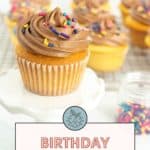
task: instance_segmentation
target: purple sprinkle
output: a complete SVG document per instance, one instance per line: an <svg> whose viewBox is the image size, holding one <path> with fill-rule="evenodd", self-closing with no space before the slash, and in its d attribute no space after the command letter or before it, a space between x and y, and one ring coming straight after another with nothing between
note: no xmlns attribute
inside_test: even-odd
<svg viewBox="0 0 150 150"><path fill-rule="evenodd" d="M61 34L52 27L48 28L55 34L58 35Z"/></svg>
<svg viewBox="0 0 150 150"><path fill-rule="evenodd" d="M76 22L76 18L72 18L72 22Z"/></svg>
<svg viewBox="0 0 150 150"><path fill-rule="evenodd" d="M60 35L67 39L71 38L67 35L68 34L63 33L60 33Z"/></svg>
<svg viewBox="0 0 150 150"><path fill-rule="evenodd" d="M92 24L92 29L93 31L98 33L99 32L101 31L101 28L99 23L97 22L96 22Z"/></svg>

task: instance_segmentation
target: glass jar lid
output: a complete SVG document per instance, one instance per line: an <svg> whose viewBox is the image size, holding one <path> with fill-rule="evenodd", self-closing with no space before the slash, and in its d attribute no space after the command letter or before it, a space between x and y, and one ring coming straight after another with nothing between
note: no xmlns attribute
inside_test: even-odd
<svg viewBox="0 0 150 150"><path fill-rule="evenodd" d="M150 107L150 72L130 72L132 73L128 73L125 78L121 87L120 91L121 97L123 96L130 101L130 100L135 102L138 103L145 105L148 107Z"/></svg>

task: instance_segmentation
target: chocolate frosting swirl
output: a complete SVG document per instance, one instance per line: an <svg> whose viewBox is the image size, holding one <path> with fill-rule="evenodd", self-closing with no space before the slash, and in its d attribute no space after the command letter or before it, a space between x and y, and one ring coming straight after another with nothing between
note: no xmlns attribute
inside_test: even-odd
<svg viewBox="0 0 150 150"><path fill-rule="evenodd" d="M138 0L122 0L122 4L123 4L128 8L130 9L131 8L137 4L138 4Z"/></svg>
<svg viewBox="0 0 150 150"><path fill-rule="evenodd" d="M80 1L80 2L77 0L78 2L78 6L75 10L74 8L74 14L78 20L79 22L79 23L83 24L87 24L97 21L99 17L99 15L103 10L103 8L101 6L102 4L108 2L105 0L88 0Z"/></svg>
<svg viewBox="0 0 150 150"><path fill-rule="evenodd" d="M99 22L97 22L93 23L89 26L91 30L91 34L92 42L95 44L102 45L115 46L127 44L127 37L125 33L121 32L120 28L117 27L117 24L114 16L111 15L107 12L105 12L102 16L102 13L100 19L99 17Z"/></svg>
<svg viewBox="0 0 150 150"><path fill-rule="evenodd" d="M86 51L88 48L88 40L87 42L88 31L82 28L77 24L76 19L72 18L65 13L63 15L58 7L51 12L49 13L41 13L37 15L32 16L27 22L24 26L20 26L18 30L18 38L22 45L28 50L33 53L49 56L60 57L67 57L67 56L80 51Z"/></svg>
<svg viewBox="0 0 150 150"><path fill-rule="evenodd" d="M136 20L146 25L150 25L150 1L148 0L143 0L139 1L139 2L132 10L132 17Z"/></svg>

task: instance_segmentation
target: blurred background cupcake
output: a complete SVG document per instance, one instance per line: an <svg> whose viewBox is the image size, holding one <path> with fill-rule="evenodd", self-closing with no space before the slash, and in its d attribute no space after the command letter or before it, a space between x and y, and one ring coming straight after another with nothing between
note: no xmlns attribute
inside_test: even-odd
<svg viewBox="0 0 150 150"><path fill-rule="evenodd" d="M107 10L103 7L104 4L102 3L105 3L105 5L109 5L108 2L109 1L104 0L106 1L102 0L104 1L98 0L82 0L84 1L75 0L74 3L74 4L78 4L77 5L76 7L73 7L73 13L74 15L78 20L81 25L86 25L94 22L98 20L99 13L103 10Z"/></svg>
<svg viewBox="0 0 150 150"><path fill-rule="evenodd" d="M93 23L89 26L91 31L90 35L92 42L89 47L91 53L88 65L90 67L97 71L101 71L105 72L114 71L118 70L122 65L123 63L128 50L128 44L127 35L121 31L116 22L115 17L108 12L104 12L99 16L99 20L98 21Z"/></svg>
<svg viewBox="0 0 150 150"><path fill-rule="evenodd" d="M131 10L133 6L137 5L138 1L139 0L121 0L121 2L119 6L122 16L122 19L125 24L125 20L128 15L130 15Z"/></svg>
<svg viewBox="0 0 150 150"><path fill-rule="evenodd" d="M137 46L141 48L145 48L148 46L145 43L145 38L150 28L150 1L148 0L140 0L139 4L132 9L131 15L127 17L126 22L126 24L130 31L131 39L132 44Z"/></svg>
<svg viewBox="0 0 150 150"><path fill-rule="evenodd" d="M12 41L15 45L16 43L16 36L15 34L17 25L22 24L27 20L25 19L27 19L35 13L43 11L48 10L50 6L50 1L48 0L43 0L45 1L39 0L10 0L11 7L8 16L5 17L5 21L8 27Z"/></svg>
<svg viewBox="0 0 150 150"><path fill-rule="evenodd" d="M110 4L109 6L108 0L73 0L72 5L72 9L75 9L79 7L86 7L86 4L90 5L91 3L93 6L93 2L94 3L96 7L100 7L105 10L111 9L110 8Z"/></svg>
<svg viewBox="0 0 150 150"><path fill-rule="evenodd" d="M41 95L49 95L54 96L63 95L71 92L75 90L79 85L86 67L89 55L88 48L88 43L89 43L87 39L88 35L88 31L80 27L76 21L76 19L72 18L66 13L62 13L58 7L51 12L35 15L28 20L24 25L19 26L18 31L18 43L16 47L16 53L18 62L24 85L28 90L34 93ZM69 25L65 23L69 21Z"/></svg>
<svg viewBox="0 0 150 150"><path fill-rule="evenodd" d="M145 41L146 45L150 48L150 30L145 39Z"/></svg>

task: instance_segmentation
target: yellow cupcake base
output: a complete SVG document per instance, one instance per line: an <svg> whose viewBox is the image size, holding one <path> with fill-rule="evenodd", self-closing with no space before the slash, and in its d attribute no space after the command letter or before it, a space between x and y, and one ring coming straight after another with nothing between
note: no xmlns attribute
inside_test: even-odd
<svg viewBox="0 0 150 150"><path fill-rule="evenodd" d="M91 44L89 47L89 48L91 52L90 58L89 59L88 66L92 68L97 71L107 72L111 72L116 71L123 65L127 51L128 51L128 47L127 45L123 46L109 47L111 46L102 46Z"/></svg>
<svg viewBox="0 0 150 150"><path fill-rule="evenodd" d="M147 37L146 35L145 41L146 45L150 48L150 35L148 35Z"/></svg>
<svg viewBox="0 0 150 150"><path fill-rule="evenodd" d="M130 16L129 15L126 19L126 24L130 31L131 41L132 44L141 48L147 48L147 46L145 42L145 38L149 29L150 29L150 27L139 22L135 20Z"/></svg>
<svg viewBox="0 0 150 150"><path fill-rule="evenodd" d="M16 47L16 54L19 67L23 82L26 89L30 91L39 95L50 96L59 96L67 94L72 92L77 89L79 85L85 70L88 61L89 55L88 51L83 51L76 53L64 58L46 56L38 54L34 54L23 47L18 43Z"/></svg>
<svg viewBox="0 0 150 150"><path fill-rule="evenodd" d="M120 11L121 11L123 23L126 24L126 22L125 21L127 16L128 16L130 12L131 11L127 8L121 3L119 6Z"/></svg>

